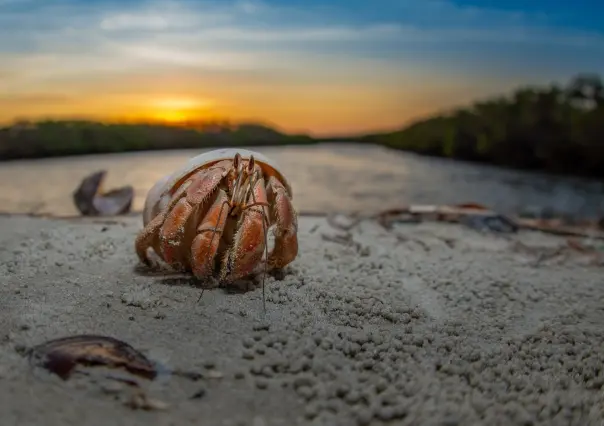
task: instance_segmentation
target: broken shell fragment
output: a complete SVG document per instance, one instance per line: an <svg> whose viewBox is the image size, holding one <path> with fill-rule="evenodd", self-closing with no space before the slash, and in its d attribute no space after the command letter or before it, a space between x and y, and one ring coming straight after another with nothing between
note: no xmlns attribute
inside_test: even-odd
<svg viewBox="0 0 604 426"><path fill-rule="evenodd" d="M29 349L27 354L31 363L35 363L60 377L64 380L68 379L77 366L105 366L115 368L122 368L132 374L152 380L157 376L156 366L142 354L126 343L111 337L96 335L76 335L78 336L65 337L49 341Z"/></svg>
<svg viewBox="0 0 604 426"><path fill-rule="evenodd" d="M73 200L76 207L81 214L87 216L103 216L123 214L129 212L131 208L134 196L134 189L130 185L114 189L107 192L102 192L102 185L107 172L103 170L94 173L84 178L78 187L73 193Z"/></svg>

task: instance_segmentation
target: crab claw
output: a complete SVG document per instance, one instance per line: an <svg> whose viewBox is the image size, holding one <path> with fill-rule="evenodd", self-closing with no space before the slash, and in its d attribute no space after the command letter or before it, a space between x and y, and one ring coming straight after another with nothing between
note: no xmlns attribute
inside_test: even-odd
<svg viewBox="0 0 604 426"><path fill-rule="evenodd" d="M275 243L273 249L268 257L268 263L271 268L282 268L294 260L298 253L298 245L297 232L298 228L297 215L285 188L280 181L273 177L270 177L268 185L268 193L271 209L271 217L275 224Z"/></svg>

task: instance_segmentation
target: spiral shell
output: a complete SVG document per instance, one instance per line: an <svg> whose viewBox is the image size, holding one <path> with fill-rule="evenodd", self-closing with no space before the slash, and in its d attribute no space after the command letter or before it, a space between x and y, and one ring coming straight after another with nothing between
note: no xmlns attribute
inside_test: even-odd
<svg viewBox="0 0 604 426"><path fill-rule="evenodd" d="M283 183L291 198L292 194L292 190L291 186L275 161L266 157L262 154L254 151L238 148L224 148L209 151L193 157L188 160L179 168L173 172L164 176L155 183L148 192L146 198L143 211L143 222L145 226L169 203L172 195L185 180L188 177L200 169L207 167L219 161L224 160L233 159L237 152L246 160L253 154L256 163L260 165L263 171L266 176L275 176Z"/></svg>

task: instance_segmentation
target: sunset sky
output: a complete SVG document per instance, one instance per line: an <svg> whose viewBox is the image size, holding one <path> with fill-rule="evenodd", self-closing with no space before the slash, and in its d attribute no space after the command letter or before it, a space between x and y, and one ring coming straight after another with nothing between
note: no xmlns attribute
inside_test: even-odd
<svg viewBox="0 0 604 426"><path fill-rule="evenodd" d="M394 128L417 116L493 94L501 93L523 84L546 84L554 80L564 83L577 72L604 72L604 2L581 0L568 1L524 0L273 0L209 1L175 0L144 1L138 0L0 0L0 122L45 116L60 117L95 117L101 119L156 119L172 121L197 118L228 118L234 120L260 120L286 131L304 131L319 135Z"/></svg>

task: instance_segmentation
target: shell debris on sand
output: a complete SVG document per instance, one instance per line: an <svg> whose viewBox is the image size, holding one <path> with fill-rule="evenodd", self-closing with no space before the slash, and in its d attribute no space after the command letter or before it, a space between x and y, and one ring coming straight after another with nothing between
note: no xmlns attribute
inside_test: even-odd
<svg viewBox="0 0 604 426"><path fill-rule="evenodd" d="M87 366L105 365L115 368L123 368L133 374L149 379L154 379L157 374L155 366L141 353L128 344L112 337L96 335L78 335L55 339L27 349L25 353L32 364L41 366L65 380L69 378L78 365Z"/></svg>
<svg viewBox="0 0 604 426"><path fill-rule="evenodd" d="M75 206L82 215L89 216L113 216L127 213L130 211L134 197L134 188L130 185L112 189L108 191L103 191L103 183L107 173L104 169L93 173L85 177L81 182L72 195Z"/></svg>

